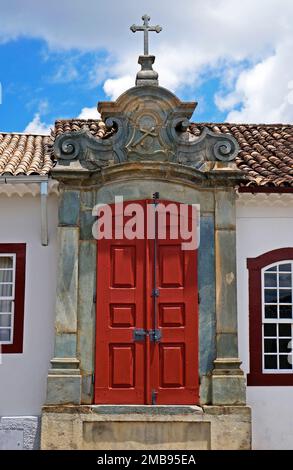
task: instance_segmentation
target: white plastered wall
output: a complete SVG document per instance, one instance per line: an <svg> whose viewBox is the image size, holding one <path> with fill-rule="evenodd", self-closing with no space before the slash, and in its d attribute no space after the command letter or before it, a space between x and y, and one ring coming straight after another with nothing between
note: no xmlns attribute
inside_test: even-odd
<svg viewBox="0 0 293 470"><path fill-rule="evenodd" d="M238 307L239 349L244 371L249 373L249 335L248 302L248 271L246 267L246 258L253 258L269 251L280 248L293 247L293 194L287 194L259 194L255 195L247 194L241 194L237 203L237 249ZM254 449L293 449L293 387L284 386L280 387L266 386L256 387L248 386L247 391L248 405L252 406L252 433Z"/></svg>
<svg viewBox="0 0 293 470"><path fill-rule="evenodd" d="M24 324L24 347L23 354L3 354L0 369L0 416L10 416L41 415L41 406L45 403L46 383L46 378L53 352L54 311L57 267L57 247L56 238L58 219L58 202L56 194L49 194L48 201L49 246L45 247L41 245L41 231L40 196L31 194L7 196L0 191L0 243L27 243L26 264L25 313Z"/></svg>

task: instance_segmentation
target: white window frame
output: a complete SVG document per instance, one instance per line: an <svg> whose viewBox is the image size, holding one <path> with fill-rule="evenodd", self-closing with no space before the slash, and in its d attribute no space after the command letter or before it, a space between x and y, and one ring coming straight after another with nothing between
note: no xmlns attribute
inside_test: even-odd
<svg viewBox="0 0 293 470"><path fill-rule="evenodd" d="M292 364L292 368L288 369L279 369L279 357L283 355L291 356L291 362L293 358L293 314L291 319L287 318L282 319L278 318L270 318L272 319L265 318L265 305L270 305L265 303L265 289L270 289L270 288L265 286L265 274L270 268L277 267L276 273L277 281L277 286L271 288L273 290L277 290L277 303L272 303L271 305L276 305L279 312L279 305L289 305L293 307L293 260L291 259L278 261L262 268L261 273L261 280L262 310L262 374L284 374L293 373L293 362ZM291 323L291 337L288 341L291 341L291 353L279 353L279 339L287 339L287 337L280 337L278 331L278 325L283 324L287 324ZM279 271L279 266L285 264L291 264L291 287L279 287L279 273L289 274L287 271ZM265 355L277 355L278 368L274 369L269 369L265 368ZM265 353L265 339L276 339L277 345L277 353ZM279 303L279 290L289 290L291 289L291 303ZM264 324L273 324L277 325L276 336L272 337L264 336Z"/></svg>

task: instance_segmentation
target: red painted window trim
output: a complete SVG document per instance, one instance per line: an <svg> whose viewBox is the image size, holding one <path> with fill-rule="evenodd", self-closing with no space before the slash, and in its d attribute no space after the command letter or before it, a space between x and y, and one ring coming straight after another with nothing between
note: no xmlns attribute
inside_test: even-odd
<svg viewBox="0 0 293 470"><path fill-rule="evenodd" d="M8 345L2 345L2 353L23 353L23 340L24 318L24 309L25 287L26 252L26 244L19 243L15 244L0 244L0 253L12 253L16 255L15 289L14 331L13 339L13 343Z"/></svg>
<svg viewBox="0 0 293 470"><path fill-rule="evenodd" d="M255 258L251 258L247 259L247 267L249 271L249 335L250 357L250 372L247 377L247 385L252 386L293 386L293 373L275 374L262 373L262 289L261 272L263 268L271 264L281 262L287 260L293 260L293 248L288 247L274 250L266 253Z"/></svg>

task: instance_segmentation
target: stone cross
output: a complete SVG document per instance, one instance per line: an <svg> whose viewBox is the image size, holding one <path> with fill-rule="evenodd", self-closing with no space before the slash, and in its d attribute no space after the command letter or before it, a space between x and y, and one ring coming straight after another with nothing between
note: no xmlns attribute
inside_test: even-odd
<svg viewBox="0 0 293 470"><path fill-rule="evenodd" d="M151 31L155 31L153 32L159 33L162 31L162 27L158 25L154 26L149 26L150 17L146 14L142 16L143 24L144 25L140 26L133 24L130 28L133 33L137 32L138 31L143 31L144 33L144 54L145 56L149 55L149 42L148 33Z"/></svg>

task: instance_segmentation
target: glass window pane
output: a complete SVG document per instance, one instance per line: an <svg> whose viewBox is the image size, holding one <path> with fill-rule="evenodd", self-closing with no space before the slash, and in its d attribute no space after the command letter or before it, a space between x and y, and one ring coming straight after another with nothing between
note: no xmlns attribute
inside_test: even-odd
<svg viewBox="0 0 293 470"><path fill-rule="evenodd" d="M277 369L277 355L265 355L264 358L264 365L265 369Z"/></svg>
<svg viewBox="0 0 293 470"><path fill-rule="evenodd" d="M13 270L0 270L0 282L13 282Z"/></svg>
<svg viewBox="0 0 293 470"><path fill-rule="evenodd" d="M279 267L279 271L283 271L290 272L292 271L292 267L291 263L286 263L288 264L280 264Z"/></svg>
<svg viewBox="0 0 293 470"><path fill-rule="evenodd" d="M291 274L284 274L280 273L279 276L279 287L291 287L292 285L292 279Z"/></svg>
<svg viewBox="0 0 293 470"><path fill-rule="evenodd" d="M265 303L277 303L277 290L275 289L265 289Z"/></svg>
<svg viewBox="0 0 293 470"><path fill-rule="evenodd" d="M13 268L13 258L11 257L4 256L0 256L0 269Z"/></svg>
<svg viewBox="0 0 293 470"><path fill-rule="evenodd" d="M0 300L0 314L1 312L5 313L9 313L12 312L12 301L8 300Z"/></svg>
<svg viewBox="0 0 293 470"><path fill-rule="evenodd" d="M277 318L277 305L266 305L265 308L265 318Z"/></svg>
<svg viewBox="0 0 293 470"><path fill-rule="evenodd" d="M264 327L264 336L269 337L275 337L277 334L277 325L275 324L265 324Z"/></svg>
<svg viewBox="0 0 293 470"><path fill-rule="evenodd" d="M291 337L291 324L279 324L279 336L287 337Z"/></svg>
<svg viewBox="0 0 293 470"><path fill-rule="evenodd" d="M265 339L264 342L264 352L269 353L273 353L277 352L277 340L275 339ZM283 351L286 352L288 351Z"/></svg>
<svg viewBox="0 0 293 470"><path fill-rule="evenodd" d="M0 284L0 297L12 297L13 287L13 285L11 284Z"/></svg>
<svg viewBox="0 0 293 470"><path fill-rule="evenodd" d="M288 352L288 353L292 352L292 343L291 339L280 339L279 342L279 352L285 353Z"/></svg>
<svg viewBox="0 0 293 470"><path fill-rule="evenodd" d="M0 342L5 342L10 341L10 329L0 329Z"/></svg>
<svg viewBox="0 0 293 470"><path fill-rule="evenodd" d="M1 314L0 317L0 327L9 327L11 326L11 322L12 316L9 314Z"/></svg>
<svg viewBox="0 0 293 470"><path fill-rule="evenodd" d="M292 318L292 306L284 305L280 305L279 309L280 317L281 319L288 318Z"/></svg>
<svg viewBox="0 0 293 470"><path fill-rule="evenodd" d="M277 271L277 267L275 266L272 267L266 270L266 272L276 272Z"/></svg>
<svg viewBox="0 0 293 470"><path fill-rule="evenodd" d="M265 287L277 287L277 275L273 273L265 273ZM286 285L285 287L287 287Z"/></svg>
<svg viewBox="0 0 293 470"><path fill-rule="evenodd" d="M287 289L281 289L283 290L279 290L279 302L282 303L292 303L292 291Z"/></svg>
<svg viewBox="0 0 293 470"><path fill-rule="evenodd" d="M280 355L279 358L280 365L280 369L292 369L292 364L290 363L291 361L291 356L288 357L288 355Z"/></svg>

